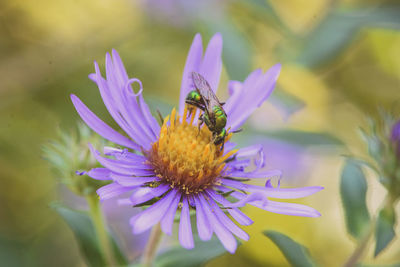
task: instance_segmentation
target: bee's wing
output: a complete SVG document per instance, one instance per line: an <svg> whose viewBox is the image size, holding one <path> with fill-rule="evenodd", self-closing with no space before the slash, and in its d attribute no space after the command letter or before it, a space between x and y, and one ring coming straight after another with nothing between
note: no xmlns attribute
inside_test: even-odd
<svg viewBox="0 0 400 267"><path fill-rule="evenodd" d="M221 106L219 101L218 100L218 99L212 90L209 84L205 79L203 76L196 72L192 72L192 78L194 85L194 86L203 98L206 108L208 115L211 115L213 111L212 107L217 105ZM212 115L208 117L212 118Z"/></svg>

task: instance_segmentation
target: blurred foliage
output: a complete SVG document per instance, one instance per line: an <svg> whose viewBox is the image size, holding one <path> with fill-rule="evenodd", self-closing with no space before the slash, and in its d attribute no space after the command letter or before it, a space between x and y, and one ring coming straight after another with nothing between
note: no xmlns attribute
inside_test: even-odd
<svg viewBox="0 0 400 267"><path fill-rule="evenodd" d="M54 140L43 146L43 155L53 169L56 177L60 179L61 182L68 186L71 191L80 196L86 196L92 194L100 187L108 183L108 181L101 181L92 179L86 175L83 175L85 171L89 170L95 167L99 167L99 164L88 149L88 145L89 143L96 147L103 147L107 145L107 141L106 141L90 130L91 129L82 122L78 124L78 131L66 133L59 130L58 136L59 134L58 140Z"/></svg>
<svg viewBox="0 0 400 267"><path fill-rule="evenodd" d="M293 240L289 237L285 235L275 231L265 231L264 234L272 240L279 248L285 256L286 258L293 267L309 267L316 266L309 254L308 249Z"/></svg>
<svg viewBox="0 0 400 267"><path fill-rule="evenodd" d="M101 252L92 221L86 213L79 211L73 210L59 204L53 203L52 208L58 212L67 223L74 233L75 237L77 241L81 251L86 260L87 265L96 267L107 266L104 260L104 256ZM113 246L115 253L118 265L125 266L127 265L127 261L121 253L116 243L113 243Z"/></svg>
<svg viewBox="0 0 400 267"><path fill-rule="evenodd" d="M370 223L370 216L366 204L366 199L367 185L365 177L360 167L357 163L350 160L347 160L342 172L340 186L342 202L345 213L347 229L350 235L357 239L363 238Z"/></svg>
<svg viewBox="0 0 400 267"><path fill-rule="evenodd" d="M354 131L356 125L360 125L365 114L375 113L376 106L389 107L400 97L400 60L399 1L367 0L310 0L266 1L262 0L242 1L195 1L202 3L201 9L190 1L165 1L174 6L171 15L165 16L168 6L159 5L159 1L107 0L101 1L91 0L74 2L41 0L35 1L5 0L0 2L0 123L0 167L2 171L2 185L0 189L0 250L2 262L7 266L84 266L72 234L60 218L46 204L60 197L57 182L41 157L42 144L57 136L57 128L73 129L78 117L69 100L69 93L76 93L97 114L111 125L116 126L106 111L95 86L86 76L93 71L93 60L98 60L103 66L105 52L115 47L122 56L129 75L142 79L146 99L156 99L150 105L154 112L158 107L165 115L177 103L181 77L187 51L195 32L201 32L205 40L218 30L224 37L224 67L219 94L225 99L227 95L225 85L228 79L244 80L249 70L260 67L264 70L278 62L284 63L278 83L281 93L274 92L275 104L280 112L274 113L262 106L248 124L264 135L270 133L281 140L306 144L305 153L310 153L315 143L345 143L348 150L365 157L367 153ZM257 223L245 229L251 234L251 240L242 245L236 255L225 255L211 262L210 266L232 265L239 266L285 266L286 261L272 244L266 244L261 231L272 228L284 232L308 247L318 262L326 266L336 266L335 262L346 258L353 245L350 241L339 246L339 241L347 238L339 207L338 177L341 162L331 153L311 153L311 168L298 176L308 178L308 183L326 186L326 191L308 200L324 215L314 223L305 218L292 218L270 214L250 208L245 209ZM383 251L377 260L368 257L366 263L392 264L400 258L400 253ZM380 192L380 184L369 187L372 192ZM399 240L393 240L392 246L399 246ZM372 199L367 193L367 204Z"/></svg>

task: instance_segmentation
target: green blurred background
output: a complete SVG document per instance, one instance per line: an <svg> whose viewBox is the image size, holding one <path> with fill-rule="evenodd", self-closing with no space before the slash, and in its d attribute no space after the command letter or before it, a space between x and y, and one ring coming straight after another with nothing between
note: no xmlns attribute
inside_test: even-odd
<svg viewBox="0 0 400 267"><path fill-rule="evenodd" d="M240 247L235 255L227 255L210 262L209 266L286 266L287 262L276 247L260 231L267 229L279 230L309 247L312 254L323 266L336 266L345 261L355 246L346 234L339 194L339 177L343 159L340 154L366 155L366 149L358 138L356 128L366 124L365 116L374 114L379 106L390 110L400 98L400 1L349 0L215 1L154 0L150 1L120 0L59 1L41 0L2 0L0 7L0 266L85 266L70 229L48 205L51 201L62 200L63 190L50 171L41 151L42 145L57 136L57 129L72 130L79 119L69 99L69 93L75 93L97 114L115 127L102 103L96 87L86 76L94 70L92 61L97 60L103 66L105 53L113 48L118 49L130 76L140 78L144 85L144 94L153 110L157 108L166 111L178 103L180 81L187 52L195 33L200 32L206 42L216 32L221 32L224 39L224 67L219 94L222 99L227 98L226 83L229 79L243 80L251 70L260 67L266 69L279 62L283 65L277 88L271 102L261 107L248 123L249 132L238 138L245 139L248 133L256 134L259 140L268 136L266 147L267 158L290 161L285 166L296 165L300 170L284 170L283 186L323 185L326 190L300 201L319 210L324 215L319 218L298 218L269 213L250 207L244 209L255 221L254 225L245 228L252 238ZM368 203L373 213L382 201L383 188L374 179L369 179ZM400 260L400 250L392 249L382 253L378 260L367 258L367 262L391 263ZM281 149L296 150L296 157L282 153ZM400 240L395 240L392 247L400 247Z"/></svg>

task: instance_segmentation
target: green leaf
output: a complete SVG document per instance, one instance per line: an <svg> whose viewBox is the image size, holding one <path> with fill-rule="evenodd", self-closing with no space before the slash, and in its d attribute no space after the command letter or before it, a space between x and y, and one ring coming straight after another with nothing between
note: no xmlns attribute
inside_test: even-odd
<svg viewBox="0 0 400 267"><path fill-rule="evenodd" d="M281 233L274 231L269 230L262 233L269 238L276 244L290 264L295 267L305 267L316 266L312 258L310 257L308 249L302 245L298 243L289 237Z"/></svg>
<svg viewBox="0 0 400 267"><path fill-rule="evenodd" d="M84 212L79 211L70 209L62 205L53 203L51 207L56 210L59 214L66 222L73 232L78 243L78 245L83 256L84 256L88 266L106 266L105 262L98 244L97 239L92 222L87 214ZM114 254L117 260L120 265L126 265L127 262L122 253L112 238L113 242Z"/></svg>
<svg viewBox="0 0 400 267"><path fill-rule="evenodd" d="M390 205L381 210L377 219L376 227L375 231L376 245L374 254L375 258L382 250L386 248L388 244L392 241L395 236L394 228L395 220L395 213L393 208L394 207Z"/></svg>
<svg viewBox="0 0 400 267"><path fill-rule="evenodd" d="M334 58L342 51L357 37L357 33L364 27L375 27L400 28L400 16L398 15L400 11L400 7L396 6L391 7L385 6L370 9L364 8L348 10L335 10L329 13L319 25L309 34L304 38L303 49L297 59L298 62L308 66L316 66L326 61Z"/></svg>
<svg viewBox="0 0 400 267"><path fill-rule="evenodd" d="M202 265L214 258L215 258L227 252L224 248L220 243L218 239L214 238L207 242L199 241L195 241L195 248L191 250L187 250L179 246L171 249L157 257L155 266L159 267L197 267Z"/></svg>
<svg viewBox="0 0 400 267"><path fill-rule="evenodd" d="M361 168L357 162L350 159L347 159L341 175L340 191L345 214L347 229L350 235L357 239L361 238L369 224L370 220L370 216L366 204L366 199L367 183Z"/></svg>

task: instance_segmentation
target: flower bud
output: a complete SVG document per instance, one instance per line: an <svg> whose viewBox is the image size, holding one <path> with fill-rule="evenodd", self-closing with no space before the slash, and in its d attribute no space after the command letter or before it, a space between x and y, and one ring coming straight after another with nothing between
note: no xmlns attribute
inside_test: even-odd
<svg viewBox="0 0 400 267"><path fill-rule="evenodd" d="M79 123L77 132L72 131L68 132L59 131L57 140L53 140L43 146L43 156L50 164L56 176L63 183L69 187L69 189L78 195L83 196L94 193L100 187L105 184L103 181L94 180L87 176L85 171L99 166L98 163L90 152L87 145L90 143L100 146L105 146L105 141L95 134L83 123Z"/></svg>

